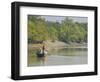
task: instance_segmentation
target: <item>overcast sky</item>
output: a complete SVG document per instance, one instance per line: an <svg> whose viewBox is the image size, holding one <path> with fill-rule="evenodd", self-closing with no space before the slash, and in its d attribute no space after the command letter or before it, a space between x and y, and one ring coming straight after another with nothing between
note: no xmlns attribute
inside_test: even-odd
<svg viewBox="0 0 100 82"><path fill-rule="evenodd" d="M65 19L65 16L49 16L43 15L45 16L41 16L47 21L52 21L57 22L55 21L60 22ZM73 19L73 21L83 23L87 23L88 21L87 17L78 17L72 16L74 17L70 16L71 17L67 16L71 19Z"/></svg>

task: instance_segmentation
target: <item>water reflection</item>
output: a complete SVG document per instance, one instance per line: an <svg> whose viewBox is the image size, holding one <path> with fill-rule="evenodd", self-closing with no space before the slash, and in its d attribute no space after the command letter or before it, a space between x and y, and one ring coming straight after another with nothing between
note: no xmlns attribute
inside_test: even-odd
<svg viewBox="0 0 100 82"><path fill-rule="evenodd" d="M37 57L37 62L41 63L39 64L41 65L45 65L46 63L47 57L45 56L43 57Z"/></svg>

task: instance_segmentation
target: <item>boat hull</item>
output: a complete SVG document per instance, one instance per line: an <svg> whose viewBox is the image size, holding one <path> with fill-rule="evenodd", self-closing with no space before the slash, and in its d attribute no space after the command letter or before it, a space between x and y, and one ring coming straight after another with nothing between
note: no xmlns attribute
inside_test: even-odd
<svg viewBox="0 0 100 82"><path fill-rule="evenodd" d="M37 57L44 57L46 55L43 53L37 53Z"/></svg>

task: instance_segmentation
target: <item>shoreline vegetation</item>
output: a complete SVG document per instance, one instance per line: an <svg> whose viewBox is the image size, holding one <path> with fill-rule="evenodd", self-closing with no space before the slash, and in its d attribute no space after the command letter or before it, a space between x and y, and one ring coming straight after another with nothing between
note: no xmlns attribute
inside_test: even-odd
<svg viewBox="0 0 100 82"><path fill-rule="evenodd" d="M64 42L58 41L53 42L49 41L46 41L44 42L48 50L52 49L56 49L69 48L85 48L83 49L87 48L87 43L69 43L69 44ZM35 50L40 48L44 45L41 43L36 43L38 44L34 43L36 44L32 43L29 43L28 45L28 49L31 50Z"/></svg>
<svg viewBox="0 0 100 82"><path fill-rule="evenodd" d="M88 26L87 28L88 23L86 22L75 22L74 19L75 17L72 17L73 19L72 19L69 17L68 16L64 17L64 19L59 22L57 21L59 20L53 21L47 21L45 18L45 16L33 15L28 15L28 48L29 50L33 50L41 48L45 42L45 46L46 45L48 49L54 49L69 48L87 48L87 43L88 43L87 41L88 35L87 31L88 29L87 30ZM50 18L59 19L62 17L60 16L47 16ZM76 17L76 18L80 18L78 17ZM83 18L80 19L83 20Z"/></svg>

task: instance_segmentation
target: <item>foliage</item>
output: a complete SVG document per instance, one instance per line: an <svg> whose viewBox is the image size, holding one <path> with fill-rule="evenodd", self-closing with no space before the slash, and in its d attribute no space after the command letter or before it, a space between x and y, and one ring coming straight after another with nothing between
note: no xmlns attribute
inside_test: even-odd
<svg viewBox="0 0 100 82"><path fill-rule="evenodd" d="M62 41L67 43L74 42L80 43L83 42L87 42L87 23L83 23L75 22L71 19L70 20L67 16L61 23L57 22L45 21L45 19L43 17L39 16L35 16L29 15L28 18L28 42L31 43L35 41L42 41L49 40L53 41L57 40Z"/></svg>

